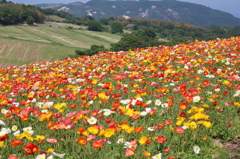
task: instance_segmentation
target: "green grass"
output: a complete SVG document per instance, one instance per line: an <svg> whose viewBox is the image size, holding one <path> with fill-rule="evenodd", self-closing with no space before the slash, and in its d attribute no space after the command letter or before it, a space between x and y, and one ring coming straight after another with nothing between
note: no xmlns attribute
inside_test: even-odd
<svg viewBox="0 0 240 159"><path fill-rule="evenodd" d="M67 20L64 18L62 18L58 16L54 15L50 15L46 17L50 20L61 21Z"/></svg>
<svg viewBox="0 0 240 159"><path fill-rule="evenodd" d="M0 37L0 67L3 67L11 65L23 65L27 63L30 63L42 61L50 61L60 59L62 59L70 55L74 55L77 48L73 47L66 46L62 46L57 44L54 44L39 42L24 40L20 40Z"/></svg>
<svg viewBox="0 0 240 159"><path fill-rule="evenodd" d="M62 59L68 56L74 57L76 49L82 50L89 49L91 45L96 44L105 46L105 48L110 48L110 44L116 42L120 40L121 36L105 32L95 32L86 30L85 31L86 27L70 24L50 22L45 23L47 24L40 24L37 26L24 26L20 25L10 26L1 26L0 29L0 68L9 65L22 65L27 63ZM61 26L62 28L49 27L49 25L56 26ZM73 29L67 29L68 25L74 28ZM18 60L25 56L26 56L25 60ZM30 55L34 53L34 51L36 55ZM80 30L75 28L82 28Z"/></svg>

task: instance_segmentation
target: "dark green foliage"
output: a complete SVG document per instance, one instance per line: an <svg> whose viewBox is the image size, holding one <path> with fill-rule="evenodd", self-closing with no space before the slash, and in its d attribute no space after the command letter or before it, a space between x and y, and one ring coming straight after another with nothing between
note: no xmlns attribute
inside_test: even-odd
<svg viewBox="0 0 240 159"><path fill-rule="evenodd" d="M135 35L139 36L140 37L147 36L145 37L154 38L156 37L156 33L154 29L152 28L145 28L140 30L139 29L136 33L135 31Z"/></svg>
<svg viewBox="0 0 240 159"><path fill-rule="evenodd" d="M87 26L89 21L94 20L94 18L93 17L89 15L86 15L80 18L78 17L75 18L64 20L63 23L69 23L79 25L83 25Z"/></svg>
<svg viewBox="0 0 240 159"><path fill-rule="evenodd" d="M5 0L0 0L0 4L3 4L8 2Z"/></svg>
<svg viewBox="0 0 240 159"><path fill-rule="evenodd" d="M67 29L73 29L73 27L72 26L68 26Z"/></svg>
<svg viewBox="0 0 240 159"><path fill-rule="evenodd" d="M103 25L109 25L109 19L105 18L103 18L98 21Z"/></svg>
<svg viewBox="0 0 240 159"><path fill-rule="evenodd" d="M131 28L136 31L137 30L141 27L140 26L136 24Z"/></svg>
<svg viewBox="0 0 240 159"><path fill-rule="evenodd" d="M80 56L86 55L84 51L79 50L75 50L75 53Z"/></svg>
<svg viewBox="0 0 240 159"><path fill-rule="evenodd" d="M82 17L81 20L85 21L94 20L94 18L93 17L89 15L86 15Z"/></svg>
<svg viewBox="0 0 240 159"><path fill-rule="evenodd" d="M138 48L142 48L156 46L160 45L161 43L158 41L156 32L155 31L153 28L147 28L147 27L142 29L132 33L133 34L126 35L122 38L121 38L119 42L114 44L111 44L111 50L114 51L126 51L130 49Z"/></svg>
<svg viewBox="0 0 240 159"><path fill-rule="evenodd" d="M123 29L124 27L121 23L117 22L113 22L111 25L111 33L114 34L119 33L123 33Z"/></svg>
<svg viewBox="0 0 240 159"><path fill-rule="evenodd" d="M128 35L120 39L120 41L116 43L112 44L111 45L111 49L109 50L116 51L126 51L130 49L139 48L143 48L148 47L157 46L161 44L157 39L145 36L138 36L134 34L130 34L132 35Z"/></svg>
<svg viewBox="0 0 240 159"><path fill-rule="evenodd" d="M56 15L62 18L64 18L68 20L73 19L73 15L71 15L71 14L64 11L59 11L49 8L44 9L39 7L37 9L46 15Z"/></svg>
<svg viewBox="0 0 240 159"><path fill-rule="evenodd" d="M143 41L139 39L140 38L135 35L130 35L122 38L121 38L119 42L117 43L111 44L111 50L114 51L126 51L130 49L141 47L143 46Z"/></svg>
<svg viewBox="0 0 240 159"><path fill-rule="evenodd" d="M35 20L34 19L32 16L28 16L28 19L27 17L26 21L28 24L33 24Z"/></svg>
<svg viewBox="0 0 240 159"><path fill-rule="evenodd" d="M84 51L78 50L75 51L76 54L80 56L86 55L87 56L91 56L97 54L99 52L105 52L108 50L102 45L98 45L94 44L92 45L91 45L90 49Z"/></svg>
<svg viewBox="0 0 240 159"><path fill-rule="evenodd" d="M103 29L103 28L99 22L94 20L90 20L89 22L88 20L87 27L88 25L88 30L93 31L102 31Z"/></svg>
<svg viewBox="0 0 240 159"><path fill-rule="evenodd" d="M6 3L1 5L0 6L0 24L4 25L8 25L22 23L25 21L27 21L27 23L31 24L34 22L39 23L43 23L44 19L45 19L45 15L38 10L37 9L36 7L30 5L18 4Z"/></svg>

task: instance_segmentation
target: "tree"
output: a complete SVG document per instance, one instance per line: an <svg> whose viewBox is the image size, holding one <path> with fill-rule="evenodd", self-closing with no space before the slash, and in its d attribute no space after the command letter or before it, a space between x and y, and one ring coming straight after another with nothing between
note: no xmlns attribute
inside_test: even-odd
<svg viewBox="0 0 240 159"><path fill-rule="evenodd" d="M128 35L128 36L121 38L119 42L112 44L111 45L111 50L114 51L126 51L130 49L141 47L142 47L144 42L137 36L135 35Z"/></svg>
<svg viewBox="0 0 240 159"><path fill-rule="evenodd" d="M109 23L109 19L105 18L102 18L98 21L103 25L108 25Z"/></svg>
<svg viewBox="0 0 240 159"><path fill-rule="evenodd" d="M121 23L117 22L113 22L111 25L111 32L112 34L119 33L123 33L123 27L124 27Z"/></svg>
<svg viewBox="0 0 240 159"><path fill-rule="evenodd" d="M90 15L86 15L82 17L81 16L81 20L85 21L94 20L94 18Z"/></svg>
<svg viewBox="0 0 240 159"><path fill-rule="evenodd" d="M91 45L90 49L88 49L84 51L79 50L75 50L75 53L80 56L87 55L87 56L91 56L97 54L99 52L106 52L107 51L103 45L100 45L95 44Z"/></svg>
<svg viewBox="0 0 240 159"><path fill-rule="evenodd" d="M34 22L34 18L32 16L28 16L28 19L27 17L26 21L28 24L33 24Z"/></svg>
<svg viewBox="0 0 240 159"><path fill-rule="evenodd" d="M25 21L27 21L27 23L31 24L34 22L41 23L44 21L45 17L43 13L36 9L36 7L30 5L18 4L11 4L9 1L8 4L4 5L0 5L0 24L6 25L10 25L15 24L22 23Z"/></svg>
<svg viewBox="0 0 240 159"><path fill-rule="evenodd" d="M151 38L155 38L156 37L156 33L154 29L152 28L146 28L139 30L136 32L135 31L135 35L140 36L140 37L145 36Z"/></svg>
<svg viewBox="0 0 240 159"><path fill-rule="evenodd" d="M99 22L94 20L92 20L88 22L87 27L88 25L88 30L95 31L102 31L103 29L103 28Z"/></svg>
<svg viewBox="0 0 240 159"><path fill-rule="evenodd" d="M0 4L7 3L7 1L5 0L0 0Z"/></svg>
<svg viewBox="0 0 240 159"><path fill-rule="evenodd" d="M87 54L83 51L79 50L75 50L75 53L80 56L86 55Z"/></svg>

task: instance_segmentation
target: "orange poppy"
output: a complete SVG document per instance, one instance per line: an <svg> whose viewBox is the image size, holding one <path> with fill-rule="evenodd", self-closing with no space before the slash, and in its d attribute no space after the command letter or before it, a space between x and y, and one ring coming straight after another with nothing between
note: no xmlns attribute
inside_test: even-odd
<svg viewBox="0 0 240 159"><path fill-rule="evenodd" d="M13 147L17 146L22 145L25 143L18 139L12 139L12 142L9 144Z"/></svg>

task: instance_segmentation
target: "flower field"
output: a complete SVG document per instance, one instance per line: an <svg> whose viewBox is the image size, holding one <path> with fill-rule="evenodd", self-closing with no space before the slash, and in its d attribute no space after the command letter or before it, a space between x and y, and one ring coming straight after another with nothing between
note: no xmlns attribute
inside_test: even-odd
<svg viewBox="0 0 240 159"><path fill-rule="evenodd" d="M125 158L146 159L151 158L155 159L200 158L213 158L220 154L215 153L218 146L214 144L214 139L225 141L240 137L240 37L233 37L228 39L218 39L210 41L197 41L186 44L179 44L175 46L162 46L123 52L112 52L100 53L94 56L83 56L76 59L67 58L59 61L32 63L21 66L11 66L4 68L0 68L0 158L23 159L50 159L54 158L79 159L117 159Z"/></svg>

